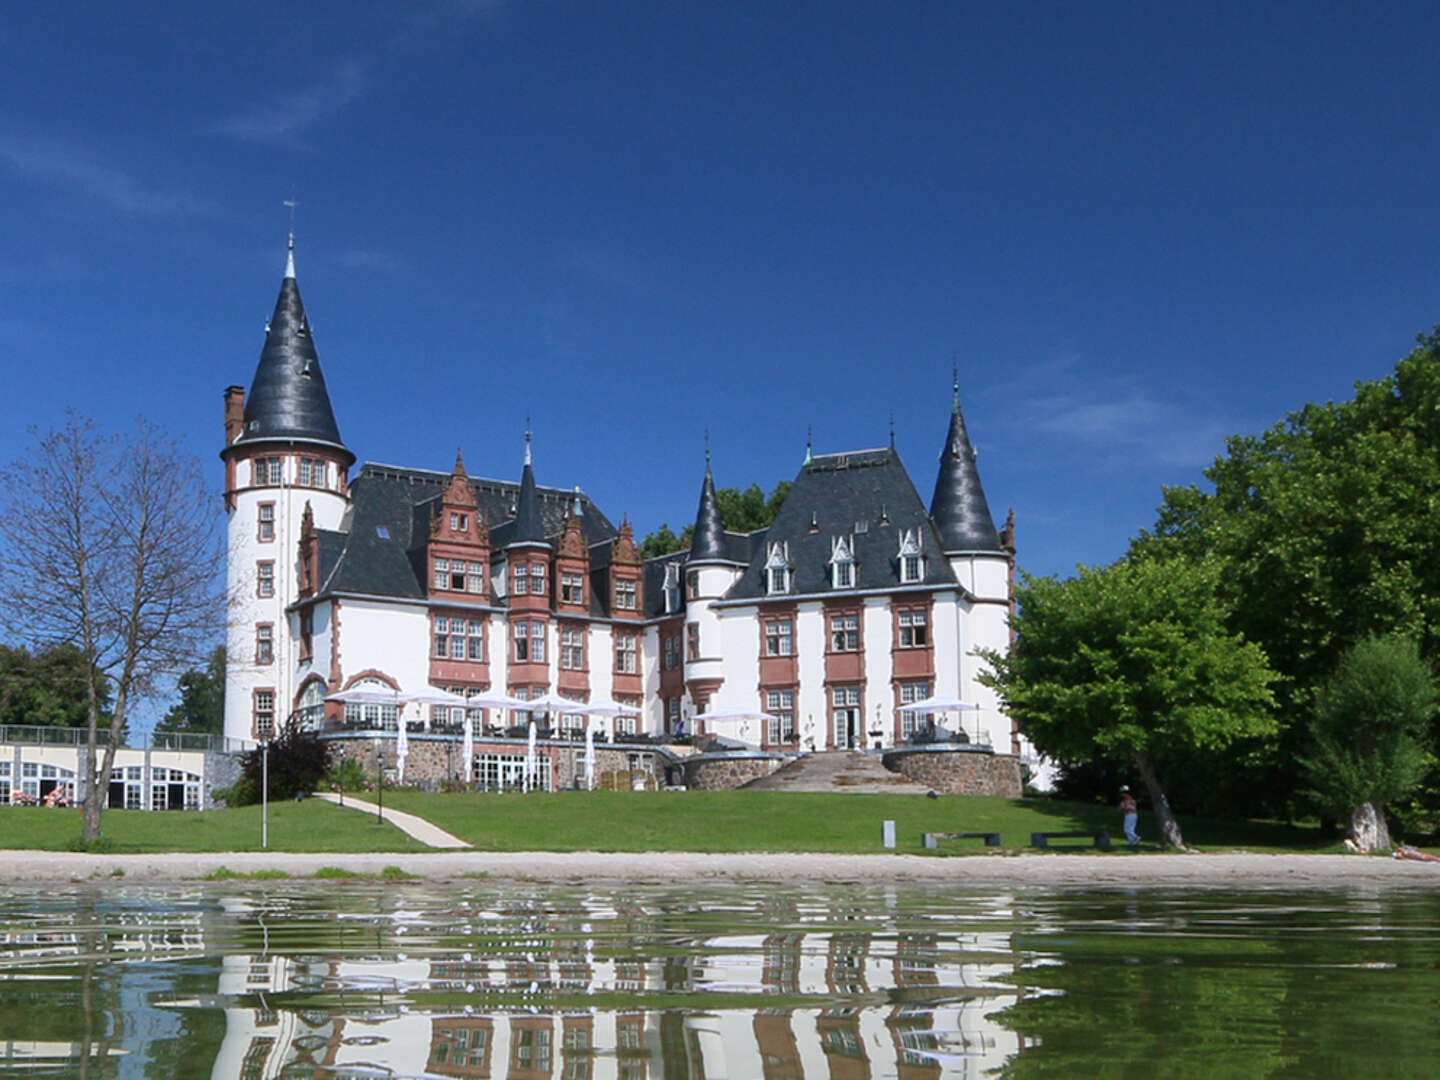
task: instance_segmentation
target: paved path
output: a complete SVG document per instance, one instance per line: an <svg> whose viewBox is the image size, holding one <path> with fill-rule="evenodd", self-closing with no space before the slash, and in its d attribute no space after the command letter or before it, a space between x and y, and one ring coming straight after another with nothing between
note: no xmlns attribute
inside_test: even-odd
<svg viewBox="0 0 1440 1080"><path fill-rule="evenodd" d="M379 816L385 821L394 825L415 839L431 847L452 849L467 848L471 845L415 815L387 808L379 809ZM351 796L346 797L343 804L345 808L360 810L373 814L377 812L377 803ZM318 791L314 796L340 805L340 797L335 793Z"/></svg>

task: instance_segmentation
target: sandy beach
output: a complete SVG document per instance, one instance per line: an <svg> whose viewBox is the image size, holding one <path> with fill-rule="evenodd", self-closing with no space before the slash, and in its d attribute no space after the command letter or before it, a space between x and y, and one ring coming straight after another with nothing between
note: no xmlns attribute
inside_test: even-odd
<svg viewBox="0 0 1440 1080"><path fill-rule="evenodd" d="M1040 854L933 857L889 855L629 853L488 853L472 851L359 854L246 853L118 855L0 850L0 875L11 884L116 880L170 882L195 881L223 869L243 874L270 870L305 879L321 868L334 867L360 874L376 874L392 866L429 881L461 881L481 878L559 884L715 884L756 882L806 884L990 886L1329 887L1360 886L1440 887L1440 864L1351 855L1225 854Z"/></svg>

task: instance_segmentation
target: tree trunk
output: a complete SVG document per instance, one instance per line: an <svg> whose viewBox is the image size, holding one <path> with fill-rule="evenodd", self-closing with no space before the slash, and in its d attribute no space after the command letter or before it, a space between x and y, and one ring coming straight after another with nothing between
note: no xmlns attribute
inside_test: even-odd
<svg viewBox="0 0 1440 1080"><path fill-rule="evenodd" d="M1383 805L1371 802L1365 802L1351 810L1347 835L1362 852L1372 852L1378 850L1388 850L1391 846L1391 840L1383 811Z"/></svg>
<svg viewBox="0 0 1440 1080"><path fill-rule="evenodd" d="M1134 761L1148 792L1160 832L1162 843L1181 851L1189 851L1184 842L1180 827L1169 806L1168 801L1148 758L1142 751L1136 750L1133 755Z"/></svg>

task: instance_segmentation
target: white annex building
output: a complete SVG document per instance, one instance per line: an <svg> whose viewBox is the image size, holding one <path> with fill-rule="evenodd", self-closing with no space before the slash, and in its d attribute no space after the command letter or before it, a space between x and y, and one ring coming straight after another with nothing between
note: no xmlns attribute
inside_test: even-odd
<svg viewBox="0 0 1440 1080"><path fill-rule="evenodd" d="M608 737L721 734L767 750L879 749L906 745L928 721L899 707L932 696L951 696L977 707L949 716L948 726L1002 754L1030 755L991 691L980 684L978 649L1006 650L1014 564L1013 520L998 532L986 502L956 393L928 511L893 447L807 456L773 525L748 534L726 531L707 460L690 550L645 561L628 524L617 527L580 489L538 485L527 438L519 481L471 477L459 456L448 471L356 463L337 426L296 280L292 248L253 382L225 390L225 477L230 591L225 736L243 741L266 737L289 718L321 730L394 730L399 710L394 705L326 703L331 693L366 686L406 695L437 686L471 697L490 692L530 701L547 693L582 703L608 699L640 708L640 716L609 719ZM466 711L438 706L406 716L411 732L456 733ZM500 736L514 718L476 707L469 712L476 733ZM695 718L725 712L755 717L737 726ZM560 729L586 722L578 713L557 718Z"/></svg>

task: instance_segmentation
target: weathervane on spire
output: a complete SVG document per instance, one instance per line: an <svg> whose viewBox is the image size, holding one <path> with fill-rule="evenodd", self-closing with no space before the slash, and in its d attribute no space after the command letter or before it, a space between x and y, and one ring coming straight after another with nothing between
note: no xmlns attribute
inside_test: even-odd
<svg viewBox="0 0 1440 1080"><path fill-rule="evenodd" d="M708 475L710 471L711 465L711 455L709 433L708 424L704 429L704 442L706 469Z"/></svg>
<svg viewBox="0 0 1440 1080"><path fill-rule="evenodd" d="M894 412L892 408L889 418L889 444L892 451L895 449L895 421Z"/></svg>
<svg viewBox="0 0 1440 1080"><path fill-rule="evenodd" d="M292 198L282 201L289 210L289 229L287 251L287 263L284 277L295 278L294 258L293 254L295 243L295 209L298 204L296 200Z"/></svg>
<svg viewBox="0 0 1440 1080"><path fill-rule="evenodd" d="M525 442L524 461L524 465L529 466L532 464L531 444L531 421L530 414L527 410L524 438Z"/></svg>
<svg viewBox="0 0 1440 1080"><path fill-rule="evenodd" d="M958 382L958 354L952 351L952 377L953 399L952 406L954 411L958 413L959 409Z"/></svg>
<svg viewBox="0 0 1440 1080"><path fill-rule="evenodd" d="M813 434L813 425L807 423L807 434L806 451L804 463L808 465L812 462Z"/></svg>

